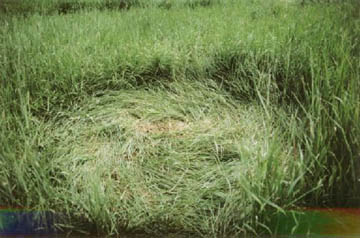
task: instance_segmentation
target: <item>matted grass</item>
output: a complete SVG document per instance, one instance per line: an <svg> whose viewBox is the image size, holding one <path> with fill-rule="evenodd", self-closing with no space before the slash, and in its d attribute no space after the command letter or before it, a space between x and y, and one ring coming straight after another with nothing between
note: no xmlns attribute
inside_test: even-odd
<svg viewBox="0 0 360 238"><path fill-rule="evenodd" d="M244 104L233 101L223 92L209 88L198 82L188 82L176 82L169 85L170 89L129 90L121 92L113 92L90 101L87 106L69 114L66 118L59 121L50 130L47 142L56 144L54 160L48 162L62 170L60 174L66 175L60 182L67 187L67 191L61 191L56 197L63 195L65 200L58 201L57 207L70 207L72 212L78 213L99 225L100 229L113 230L143 230L149 232L168 231L168 230L206 234L210 231L214 234L224 234L243 232L254 225L252 219L255 209L259 217L267 206L276 208L278 202L289 207L296 198L296 191L280 201L278 189L285 192L292 183L293 176L300 173L300 167L293 162L295 158L290 144L282 139L281 133L264 111L260 105ZM266 215L255 222L258 226L266 221ZM272 183L271 190L262 191L262 187Z"/></svg>

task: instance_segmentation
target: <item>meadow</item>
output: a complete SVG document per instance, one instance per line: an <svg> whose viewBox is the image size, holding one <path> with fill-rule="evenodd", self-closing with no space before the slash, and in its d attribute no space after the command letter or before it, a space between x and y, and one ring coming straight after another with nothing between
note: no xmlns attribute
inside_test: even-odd
<svg viewBox="0 0 360 238"><path fill-rule="evenodd" d="M267 1L249 0L165 0L141 1L109 0L23 1L15 3L3 1L0 7L0 206L29 208L62 214L57 226L61 230L115 235L125 232L156 234L179 233L215 237L244 234L273 234L271 217L285 210L306 207L350 207L359 205L360 191L360 5L358 1L306 2L271 0Z"/></svg>

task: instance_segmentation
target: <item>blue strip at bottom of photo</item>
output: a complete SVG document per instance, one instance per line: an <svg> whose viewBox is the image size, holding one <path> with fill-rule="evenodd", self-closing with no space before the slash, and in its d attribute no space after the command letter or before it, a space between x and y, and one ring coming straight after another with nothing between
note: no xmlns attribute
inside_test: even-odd
<svg viewBox="0 0 360 238"><path fill-rule="evenodd" d="M53 234L57 232L54 226L56 222L56 217L53 212L43 211L32 211L17 209L0 209L0 235L16 235L39 234Z"/></svg>

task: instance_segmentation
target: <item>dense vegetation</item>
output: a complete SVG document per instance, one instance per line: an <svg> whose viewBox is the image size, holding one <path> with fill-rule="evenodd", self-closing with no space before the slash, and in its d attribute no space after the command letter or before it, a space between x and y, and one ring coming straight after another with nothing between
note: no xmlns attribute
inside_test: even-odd
<svg viewBox="0 0 360 238"><path fill-rule="evenodd" d="M232 0L133 1L115 0L25 1L19 3L1 1L0 55L0 205L32 208L62 214L58 226L64 229L87 230L95 225L97 232L116 234L124 231L153 233L186 232L207 235L272 232L271 217L284 209L306 206L353 206L359 204L360 148L360 6L357 1L302 3L282 1Z"/></svg>

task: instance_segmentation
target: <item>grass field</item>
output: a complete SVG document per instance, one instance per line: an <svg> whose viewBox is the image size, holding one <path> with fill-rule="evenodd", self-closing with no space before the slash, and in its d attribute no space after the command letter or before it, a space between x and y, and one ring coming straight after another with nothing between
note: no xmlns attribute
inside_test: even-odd
<svg viewBox="0 0 360 238"><path fill-rule="evenodd" d="M219 236L272 233L271 217L285 209L314 206L359 206L360 152L360 4L355 1L329 2L263 1L251 0L115 1L86 0L68 1L25 1L19 2L0 2L0 164L0 206L25 207L62 214L62 218L58 225L61 229L112 234L135 232L156 234L179 233Z"/></svg>

